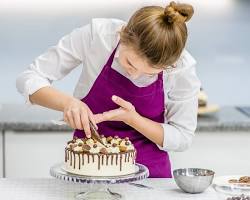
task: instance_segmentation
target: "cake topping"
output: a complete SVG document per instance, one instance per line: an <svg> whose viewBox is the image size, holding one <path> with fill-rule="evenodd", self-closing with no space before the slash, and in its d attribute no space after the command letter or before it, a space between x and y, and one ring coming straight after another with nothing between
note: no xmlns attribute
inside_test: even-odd
<svg viewBox="0 0 250 200"><path fill-rule="evenodd" d="M123 146L119 146L119 150L122 152L126 152L127 151L127 147Z"/></svg>
<svg viewBox="0 0 250 200"><path fill-rule="evenodd" d="M113 142L112 147L116 147L117 145L118 144L114 143Z"/></svg>
<svg viewBox="0 0 250 200"><path fill-rule="evenodd" d="M94 143L94 140L91 138L90 138L86 140L86 144L90 145L91 147Z"/></svg>
<svg viewBox="0 0 250 200"><path fill-rule="evenodd" d="M111 142L112 138L113 140L112 136L108 136L110 137L107 137L107 142Z"/></svg>
<svg viewBox="0 0 250 200"><path fill-rule="evenodd" d="M83 143L78 143L79 148L80 147L83 146Z"/></svg>
<svg viewBox="0 0 250 200"><path fill-rule="evenodd" d="M108 152L106 148L101 148L100 151L100 153L104 154L108 154Z"/></svg>
<svg viewBox="0 0 250 200"><path fill-rule="evenodd" d="M71 140L66 143L69 144L70 144L74 142L75 141Z"/></svg>
<svg viewBox="0 0 250 200"><path fill-rule="evenodd" d="M72 140L67 143L67 148L71 150L71 151L82 152L87 152L95 154L98 153L104 154L111 153L127 152L128 151L134 150L134 146L131 142L128 137L122 139L118 136L117 135L113 137L111 136L110 136L106 138L103 134L101 139L102 139L106 145L107 146L102 145L101 143L91 138L81 138L81 139L76 137Z"/></svg>
<svg viewBox="0 0 250 200"><path fill-rule="evenodd" d="M79 146L76 146L76 148L75 146L73 150L76 152L83 152L83 148Z"/></svg>
<svg viewBox="0 0 250 200"><path fill-rule="evenodd" d="M88 152L91 148L89 145L85 144L83 144L82 147L83 151L84 151Z"/></svg>

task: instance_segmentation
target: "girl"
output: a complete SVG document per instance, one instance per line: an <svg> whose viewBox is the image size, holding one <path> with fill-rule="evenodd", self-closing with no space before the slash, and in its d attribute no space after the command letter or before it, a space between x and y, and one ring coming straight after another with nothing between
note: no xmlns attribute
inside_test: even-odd
<svg viewBox="0 0 250 200"><path fill-rule="evenodd" d="M74 136L81 138L85 135L91 137L89 123L90 119L98 129L101 134L113 136L117 135L123 137L128 136L134 144L137 150L137 162L146 165L149 169L151 177L171 177L171 168L168 151L183 151L189 147L196 128L198 103L197 96L200 89L200 82L196 75L195 68L196 62L188 52L184 49L187 38L186 22L193 16L193 9L191 5L171 3L164 8L159 6L150 6L144 7L135 12L127 23L117 19L92 19L91 23L76 29L61 39L57 45L50 48L43 54L36 58L32 64L17 78L17 90L26 97L27 103L40 105L63 112L65 121L74 129ZM82 62L82 72L72 97L51 87L53 81L61 79Z"/></svg>

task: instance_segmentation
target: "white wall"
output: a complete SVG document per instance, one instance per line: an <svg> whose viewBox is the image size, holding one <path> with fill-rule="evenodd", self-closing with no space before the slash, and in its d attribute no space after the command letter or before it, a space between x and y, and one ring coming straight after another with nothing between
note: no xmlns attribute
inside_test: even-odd
<svg viewBox="0 0 250 200"><path fill-rule="evenodd" d="M3 177L3 135L1 131L0 134L0 178Z"/></svg>

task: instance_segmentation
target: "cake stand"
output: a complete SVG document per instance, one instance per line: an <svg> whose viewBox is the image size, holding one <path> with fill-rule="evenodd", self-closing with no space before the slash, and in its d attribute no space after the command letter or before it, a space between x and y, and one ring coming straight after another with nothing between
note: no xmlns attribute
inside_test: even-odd
<svg viewBox="0 0 250 200"><path fill-rule="evenodd" d="M87 191L78 193L75 197L78 200L91 200L95 199L110 200L114 200L121 199L122 195L118 193L114 192L111 191L108 187L109 184L119 184L132 182L145 179L149 176L149 171L147 167L141 164L136 163L136 168L137 168L136 172L131 174L119 176L86 176L74 174L68 172L64 170L64 163L53 165L50 170L50 175L58 179L74 183L88 184L89 187Z"/></svg>

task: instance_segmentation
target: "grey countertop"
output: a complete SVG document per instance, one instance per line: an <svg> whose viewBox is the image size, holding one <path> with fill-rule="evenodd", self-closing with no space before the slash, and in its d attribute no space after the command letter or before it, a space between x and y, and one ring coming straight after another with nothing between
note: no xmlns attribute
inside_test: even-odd
<svg viewBox="0 0 250 200"><path fill-rule="evenodd" d="M13 178L7 178L5 179L0 179L0 195L2 200L32 200L71 200L75 199L74 196L80 192L84 192L88 191L89 186L77 183L71 184L68 182L50 178L38 178L34 179L28 178L19 179ZM135 187L127 184L120 184L108 185L112 192L117 192L125 197L121 199L138 200L161 200L165 199L178 200L182 199L189 200L213 200L217 199L216 193L211 186L203 193L195 194L190 194L182 192L177 186L174 181L174 179L158 178L149 178L138 183L144 184L148 186L153 187L153 189L147 189Z"/></svg>
<svg viewBox="0 0 250 200"><path fill-rule="evenodd" d="M4 104L0 106L0 130L27 131L71 131L72 129L65 125L59 126L52 123L51 120L57 120L62 118L62 113L48 109L38 106L34 106L28 107L24 105L12 104ZM197 131L203 132L204 131L209 131L213 132L222 131L250 131L250 117L244 114L234 107L227 106L229 107L223 107L216 113L210 114L203 116L198 117Z"/></svg>

